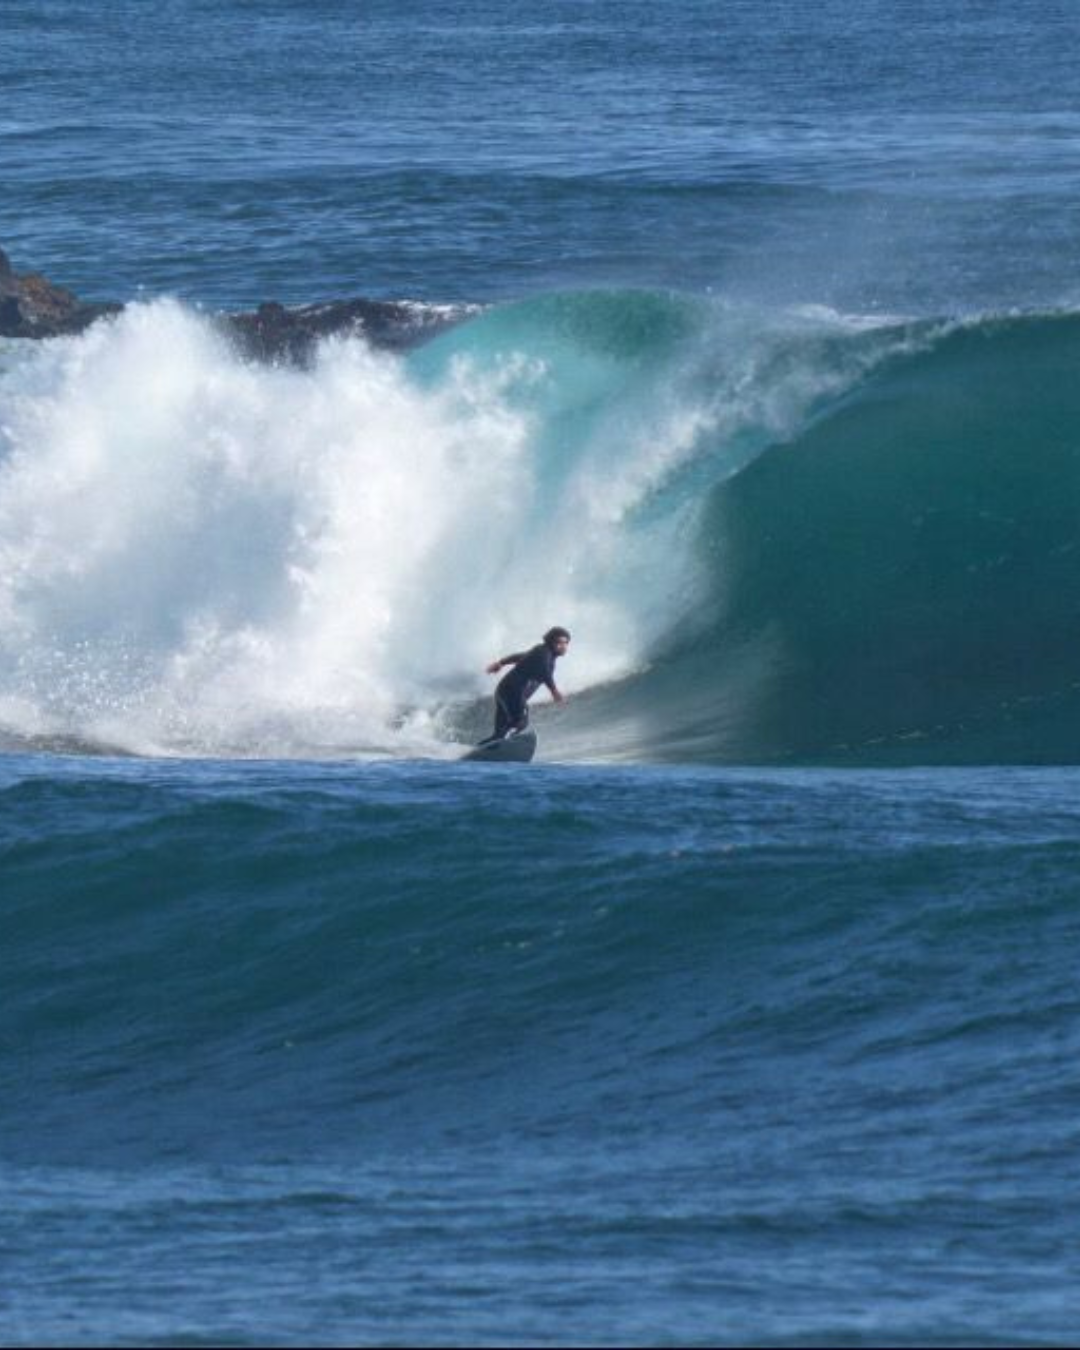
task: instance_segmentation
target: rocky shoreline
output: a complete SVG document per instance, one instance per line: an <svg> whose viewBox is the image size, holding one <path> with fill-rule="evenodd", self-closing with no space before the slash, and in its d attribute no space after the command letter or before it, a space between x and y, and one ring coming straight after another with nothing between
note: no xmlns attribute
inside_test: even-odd
<svg viewBox="0 0 1080 1350"><path fill-rule="evenodd" d="M472 307L430 306L415 303L355 298L292 306L267 301L253 311L225 312L214 316L244 356L261 361L303 364L319 340L333 334L360 335L378 349L406 351L467 317ZM0 337L38 339L78 334L98 320L121 313L125 306L115 302L86 302L37 273L16 274L5 252L0 248Z"/></svg>

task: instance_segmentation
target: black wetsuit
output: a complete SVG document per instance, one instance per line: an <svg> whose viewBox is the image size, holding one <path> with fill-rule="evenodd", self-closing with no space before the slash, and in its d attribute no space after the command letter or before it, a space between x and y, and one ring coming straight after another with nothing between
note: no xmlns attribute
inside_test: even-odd
<svg viewBox="0 0 1080 1350"><path fill-rule="evenodd" d="M556 654L546 643L540 643L527 652L514 654L503 659L503 663L513 663L513 668L500 681L495 690L495 737L504 737L511 731L522 731L528 724L527 702L543 683L555 693L554 673Z"/></svg>

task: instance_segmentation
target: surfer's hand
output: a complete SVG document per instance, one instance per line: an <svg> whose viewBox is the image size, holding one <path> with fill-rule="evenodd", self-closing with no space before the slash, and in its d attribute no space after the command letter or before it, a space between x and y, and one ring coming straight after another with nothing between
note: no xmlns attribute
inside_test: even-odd
<svg viewBox="0 0 1080 1350"><path fill-rule="evenodd" d="M486 666L486 672L490 674L496 674L501 668L501 661L495 661Z"/></svg>
<svg viewBox="0 0 1080 1350"><path fill-rule="evenodd" d="M566 702L566 697L561 692L553 691L553 699L556 704L562 704Z"/></svg>

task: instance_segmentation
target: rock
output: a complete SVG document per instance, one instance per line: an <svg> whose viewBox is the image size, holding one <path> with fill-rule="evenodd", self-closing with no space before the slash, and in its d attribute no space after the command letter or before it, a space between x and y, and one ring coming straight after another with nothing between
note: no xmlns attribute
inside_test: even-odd
<svg viewBox="0 0 1080 1350"><path fill-rule="evenodd" d="M464 318L474 309L433 306L358 298L287 307L274 301L261 304L256 310L218 315L218 321L244 355L257 360L303 364L319 340L333 334L361 335L375 347L397 351L407 350ZM121 312L124 306L114 303L88 303L36 273L16 275L5 252L0 248L0 337L43 338L79 333L100 318Z"/></svg>
<svg viewBox="0 0 1080 1350"><path fill-rule="evenodd" d="M331 335L362 336L374 346L386 350L406 350L459 321L467 311L455 311L447 307L423 306L401 302L352 299L289 307L276 302L263 303L255 311L224 315L220 320L245 355L261 360L304 363L319 340Z"/></svg>
<svg viewBox="0 0 1080 1350"><path fill-rule="evenodd" d="M81 332L102 315L119 312L121 306L114 304L90 304L82 302L71 292L50 282L40 274L34 273L19 275L15 273L6 254L0 249L0 337L41 338Z"/></svg>

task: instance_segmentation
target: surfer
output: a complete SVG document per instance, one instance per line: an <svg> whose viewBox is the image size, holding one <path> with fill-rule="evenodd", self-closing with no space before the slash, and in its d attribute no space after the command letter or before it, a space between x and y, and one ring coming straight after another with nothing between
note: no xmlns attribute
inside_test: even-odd
<svg viewBox="0 0 1080 1350"><path fill-rule="evenodd" d="M500 681L495 690L495 738L504 738L510 733L523 731L528 725L528 701L541 685L546 685L556 703L564 703L564 697L557 688L554 677L555 661L567 651L572 635L563 627L553 627L545 633L542 641L527 651L513 654L492 662L486 669L489 674L497 674L505 665L513 668Z"/></svg>

